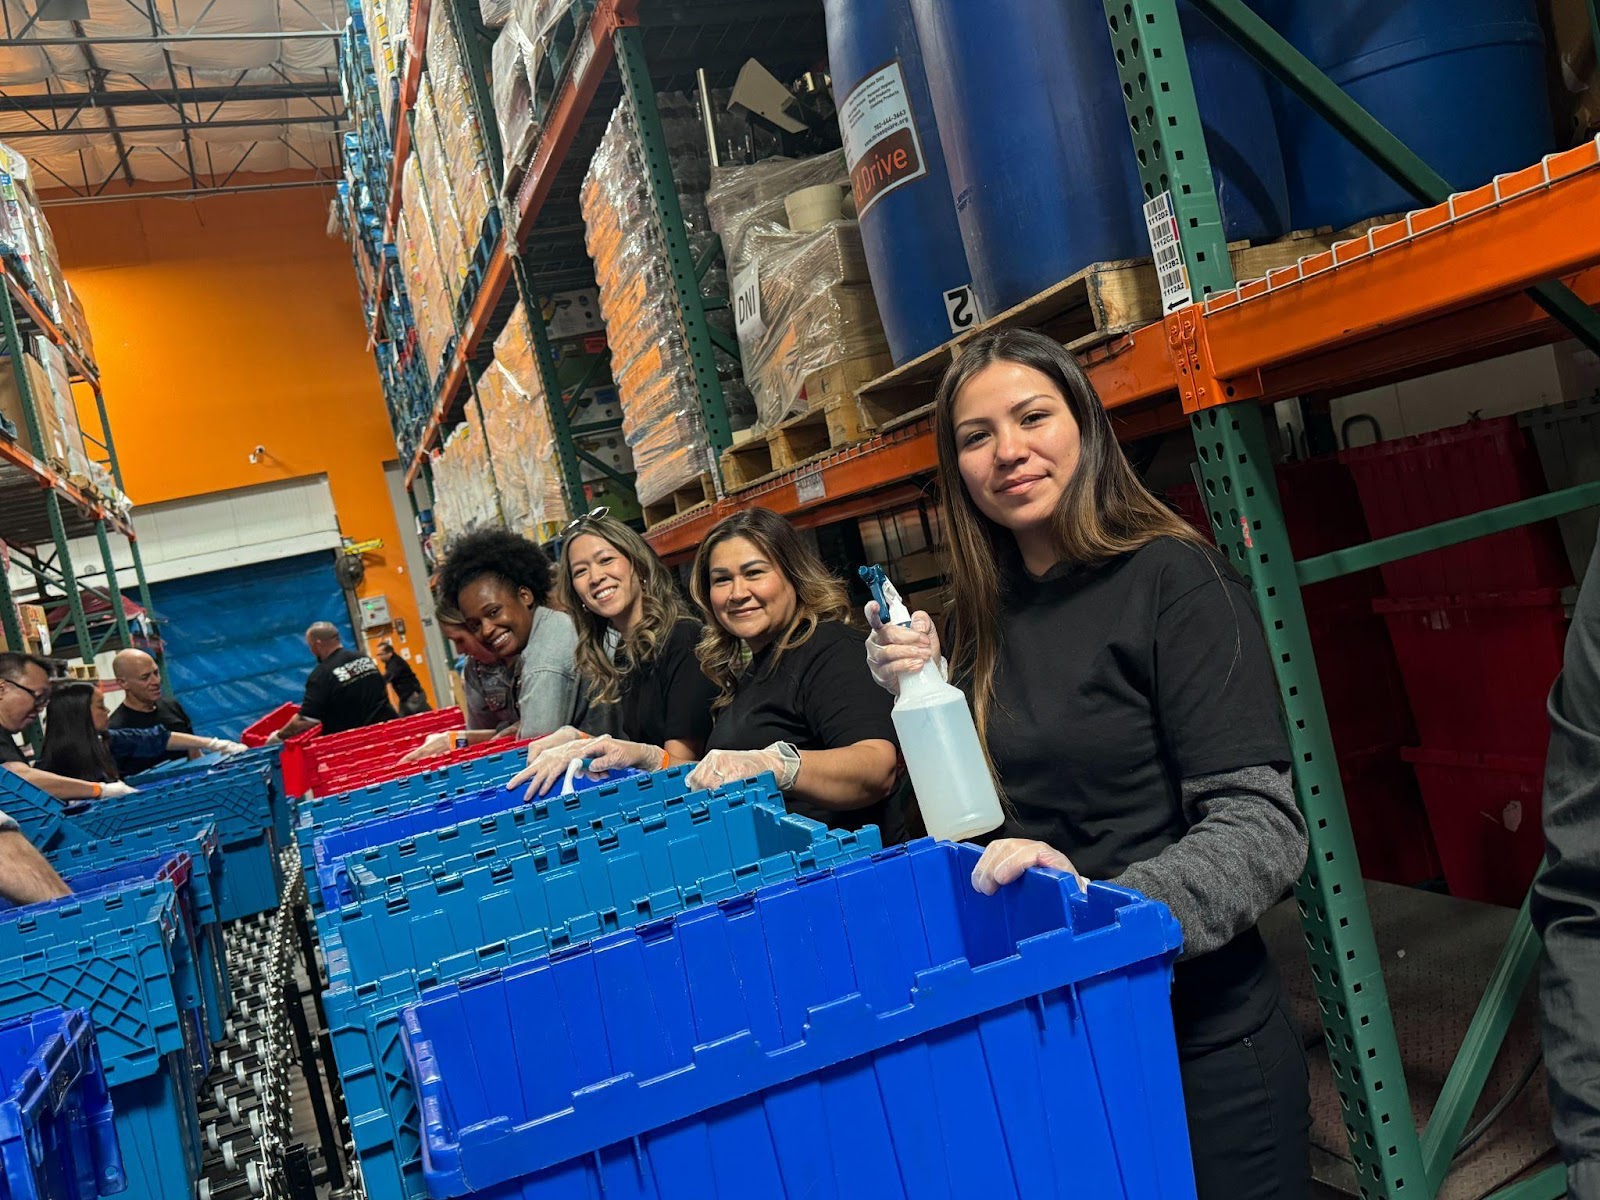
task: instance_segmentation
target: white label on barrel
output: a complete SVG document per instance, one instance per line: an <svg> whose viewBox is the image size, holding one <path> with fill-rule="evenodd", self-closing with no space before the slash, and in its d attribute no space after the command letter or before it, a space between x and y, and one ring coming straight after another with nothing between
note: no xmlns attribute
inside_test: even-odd
<svg viewBox="0 0 1600 1200"><path fill-rule="evenodd" d="M972 328L978 323L979 317L976 301L971 285L966 283L960 287L944 292L944 299L950 330L954 333L958 334Z"/></svg>
<svg viewBox="0 0 1600 1200"><path fill-rule="evenodd" d="M1170 313L1193 302L1182 248L1179 226L1173 209L1170 191L1165 191L1143 204L1144 213L1160 288L1164 312Z"/></svg>
<svg viewBox="0 0 1600 1200"><path fill-rule="evenodd" d="M758 263L754 261L735 277L732 284L733 300L737 338L742 345L750 345L768 332L761 315L759 270Z"/></svg>
<svg viewBox="0 0 1600 1200"><path fill-rule="evenodd" d="M844 100L839 115L845 153L859 215L863 217L878 199L899 186L928 174L899 60L895 60L860 81Z"/></svg>

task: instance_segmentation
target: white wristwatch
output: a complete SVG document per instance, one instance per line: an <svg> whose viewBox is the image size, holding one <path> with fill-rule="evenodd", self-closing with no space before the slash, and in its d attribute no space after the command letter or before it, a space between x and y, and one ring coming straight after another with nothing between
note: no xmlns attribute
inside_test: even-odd
<svg viewBox="0 0 1600 1200"><path fill-rule="evenodd" d="M777 782L780 790L786 792L792 789L796 781L801 765L800 752L792 743L779 741L771 744L766 749L776 753L782 759L783 769L777 776Z"/></svg>

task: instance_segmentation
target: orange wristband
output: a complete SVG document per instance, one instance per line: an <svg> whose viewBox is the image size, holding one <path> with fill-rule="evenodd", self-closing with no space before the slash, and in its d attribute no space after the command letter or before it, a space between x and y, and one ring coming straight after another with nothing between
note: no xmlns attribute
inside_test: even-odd
<svg viewBox="0 0 1600 1200"><path fill-rule="evenodd" d="M98 799L102 797L103 791L103 786L99 783L93 783L93 788L92 799Z"/></svg>
<svg viewBox="0 0 1600 1200"><path fill-rule="evenodd" d="M663 749L661 762L659 770L666 770L670 765L670 756L669 752Z"/></svg>

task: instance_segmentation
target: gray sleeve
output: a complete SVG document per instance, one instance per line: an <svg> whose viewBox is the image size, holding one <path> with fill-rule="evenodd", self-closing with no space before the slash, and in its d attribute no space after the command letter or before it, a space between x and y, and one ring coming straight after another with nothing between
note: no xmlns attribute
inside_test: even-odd
<svg viewBox="0 0 1600 1200"><path fill-rule="evenodd" d="M1182 959L1217 950L1252 925L1279 899L1304 868L1307 851L1306 825L1295 801L1289 770L1265 765L1183 780L1183 803L1190 828L1178 841L1153 858L1130 866L1114 882L1166 904L1180 924L1184 939Z"/></svg>
<svg viewBox="0 0 1600 1200"><path fill-rule="evenodd" d="M1548 706L1551 728L1543 797L1546 862L1535 882L1529 913L1545 944L1540 985L1543 1020L1543 1038L1555 1137L1569 1168L1568 1194L1585 1200L1600 1197L1600 1007L1600 570L1592 559L1566 641L1562 671L1551 692Z"/></svg>

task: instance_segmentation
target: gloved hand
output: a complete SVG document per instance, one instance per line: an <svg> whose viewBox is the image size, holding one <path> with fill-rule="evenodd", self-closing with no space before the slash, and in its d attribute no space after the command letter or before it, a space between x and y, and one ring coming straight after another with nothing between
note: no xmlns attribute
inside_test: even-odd
<svg viewBox="0 0 1600 1200"><path fill-rule="evenodd" d="M527 763L531 766L535 759L548 750L577 741L591 741L593 737L584 733L571 725L564 725L550 733L531 740L527 748Z"/></svg>
<svg viewBox="0 0 1600 1200"><path fill-rule="evenodd" d="M453 730L438 732L428 735L420 746L403 756L398 762L404 764L440 756L467 744L465 731Z"/></svg>
<svg viewBox="0 0 1600 1200"><path fill-rule="evenodd" d="M596 775L609 771L632 768L648 771L663 770L667 764L668 755L661 747L645 743L626 741L606 735L585 743L586 755L590 760L589 770Z"/></svg>
<svg viewBox="0 0 1600 1200"><path fill-rule="evenodd" d="M776 750L763 749L750 751L718 750L708 751L687 779L690 790L711 790L739 780L752 778L764 772L772 772L782 786L788 764Z"/></svg>
<svg viewBox="0 0 1600 1200"><path fill-rule="evenodd" d="M137 789L124 782L118 781L101 785L100 799L124 797L136 793Z"/></svg>
<svg viewBox="0 0 1600 1200"><path fill-rule="evenodd" d="M927 613L920 611L913 614L911 628L882 622L878 603L874 600L867 603L864 610L871 630L866 646L868 665L874 680L893 695L898 696L901 676L919 671L928 660L939 664L941 674L948 678L948 666L941 654L938 633L934 623Z"/></svg>
<svg viewBox="0 0 1600 1200"><path fill-rule="evenodd" d="M985 895L993 895L1002 887L1015 881L1029 867L1044 867L1068 872L1076 878L1081 889L1089 884L1066 855L1045 843L1027 839L1003 838L992 842L985 848L970 878L974 889Z"/></svg>
<svg viewBox="0 0 1600 1200"><path fill-rule="evenodd" d="M210 751L227 755L233 755L245 752L250 749L242 743L220 738L213 738L208 741L207 747Z"/></svg>
<svg viewBox="0 0 1600 1200"><path fill-rule="evenodd" d="M512 778L506 785L508 790L514 790L525 783L529 785L523 799L528 803L545 795L564 777L571 762L576 759L592 757L598 744L608 739L569 739L548 746L540 752L539 747L557 735L553 734L528 746L528 762L524 769Z"/></svg>

